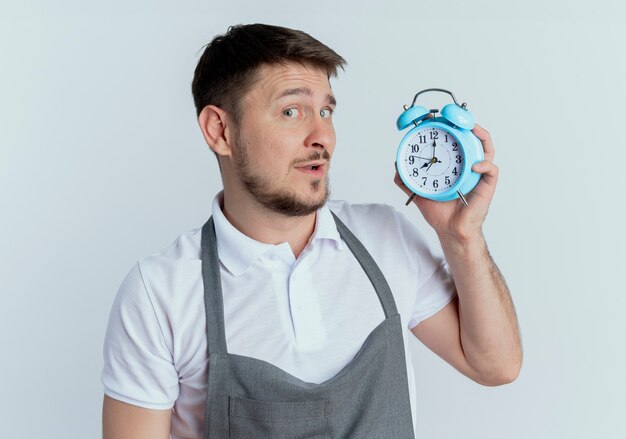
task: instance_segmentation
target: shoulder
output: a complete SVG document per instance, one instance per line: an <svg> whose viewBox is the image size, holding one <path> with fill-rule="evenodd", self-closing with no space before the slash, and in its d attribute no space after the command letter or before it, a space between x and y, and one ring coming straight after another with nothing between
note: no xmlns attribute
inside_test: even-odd
<svg viewBox="0 0 626 439"><path fill-rule="evenodd" d="M177 236L171 244L157 252L145 256L142 260L171 260L173 261L200 260L200 249L201 227L196 227Z"/></svg>
<svg viewBox="0 0 626 439"><path fill-rule="evenodd" d="M201 262L199 254L201 227L181 234L168 246L159 251L139 258L128 271L118 290L111 312L111 327L125 327L141 325L143 333L137 329L136 334L142 333L151 335L160 334L165 337L165 345L172 350L176 322L180 320L178 316L184 314L185 306L202 299L194 298L199 285L198 280L201 276Z"/></svg>
<svg viewBox="0 0 626 439"><path fill-rule="evenodd" d="M327 205L330 210L336 214L357 237L365 239L369 236L374 236L379 240L383 237L391 239L403 236L407 233L409 229L413 229L413 233L419 233L416 226L410 223L405 216L390 204L382 203L353 203L343 200L330 200Z"/></svg>
<svg viewBox="0 0 626 439"><path fill-rule="evenodd" d="M399 213L393 206L383 203L352 203L345 200L329 200L327 204L328 208L333 212L349 227L379 227L391 220L395 221L396 217Z"/></svg>
<svg viewBox="0 0 626 439"><path fill-rule="evenodd" d="M196 228L179 235L171 244L157 252L140 257L127 273L119 289L117 301L128 302L142 301L151 306L158 317L163 318L172 301L183 299L181 296L191 292L191 287L201 270L200 247L201 228Z"/></svg>
<svg viewBox="0 0 626 439"><path fill-rule="evenodd" d="M198 227L181 234L168 246L155 253L149 254L139 259L138 264L141 272L145 277L148 273L151 278L167 275L171 275L183 270L193 267L200 263L200 252L201 228Z"/></svg>
<svg viewBox="0 0 626 439"><path fill-rule="evenodd" d="M343 200L333 200L328 202L328 206L370 252L377 262L383 259L390 260L391 255L407 254L405 236L411 233L419 233L419 231L408 232L406 228L412 226L393 206L383 203L353 203Z"/></svg>
<svg viewBox="0 0 626 439"><path fill-rule="evenodd" d="M344 200L332 200L326 205L337 215L372 254L372 256L396 263L401 259L411 261L413 265L418 265L420 260L428 260L433 259L433 252L432 245L428 241L426 234L415 221L411 221L405 214L397 210L394 206L384 203L351 203Z"/></svg>

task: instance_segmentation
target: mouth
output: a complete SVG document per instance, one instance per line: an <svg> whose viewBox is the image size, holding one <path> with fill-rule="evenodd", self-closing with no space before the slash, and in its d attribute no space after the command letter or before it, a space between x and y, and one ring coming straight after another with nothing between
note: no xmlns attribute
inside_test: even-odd
<svg viewBox="0 0 626 439"><path fill-rule="evenodd" d="M327 162L313 162L303 166L296 167L296 169L306 174L316 177L321 177L324 175L325 169L327 166Z"/></svg>

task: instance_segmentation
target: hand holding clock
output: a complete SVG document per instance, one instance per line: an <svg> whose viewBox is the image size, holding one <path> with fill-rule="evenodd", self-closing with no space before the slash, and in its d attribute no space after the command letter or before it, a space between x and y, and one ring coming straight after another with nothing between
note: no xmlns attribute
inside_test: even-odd
<svg viewBox="0 0 626 439"><path fill-rule="evenodd" d="M436 201L417 196L413 200L426 220L434 229L440 237L452 238L456 240L465 241L470 240L481 234L481 229L495 191L499 172L497 166L493 164L495 151L492 140L488 131L476 124L472 132L480 141L484 150L485 159L471 167L474 172L481 174L481 179L473 190L465 196L470 206L466 206L459 200L443 201ZM394 181L407 195L412 195L411 190L406 187L398 173L396 164L396 171Z"/></svg>

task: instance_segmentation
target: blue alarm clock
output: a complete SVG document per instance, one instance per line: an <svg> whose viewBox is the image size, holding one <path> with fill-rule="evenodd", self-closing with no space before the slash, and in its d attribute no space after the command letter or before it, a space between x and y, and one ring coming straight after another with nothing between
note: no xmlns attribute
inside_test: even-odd
<svg viewBox="0 0 626 439"><path fill-rule="evenodd" d="M431 88L420 91L416 94L410 107L404 106L405 111L397 118L397 130L403 130L412 125L415 125L402 139L397 150L396 161L399 176L403 182L413 193L406 203L408 205L416 195L438 201L447 201L459 198L467 206L467 201L464 196L474 188L480 179L480 175L471 169L474 164L485 159L481 142L471 131L474 126L473 114L466 108L466 103L459 105L452 92L437 88ZM439 117L439 109L430 109L414 105L419 95L431 91L443 92L449 94L454 102L443 107Z"/></svg>

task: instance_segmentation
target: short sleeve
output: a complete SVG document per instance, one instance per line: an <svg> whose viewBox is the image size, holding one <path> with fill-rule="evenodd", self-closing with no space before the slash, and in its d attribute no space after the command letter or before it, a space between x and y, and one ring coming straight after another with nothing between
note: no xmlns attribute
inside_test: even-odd
<svg viewBox="0 0 626 439"><path fill-rule="evenodd" d="M417 226L410 221L404 214L394 209L396 218L406 253L406 260L411 262L411 272L418 274L413 293L415 298L410 320L407 326L410 330L424 320L438 312L456 296L456 288L446 260L441 256L442 252L434 252Z"/></svg>
<svg viewBox="0 0 626 439"><path fill-rule="evenodd" d="M153 409L168 409L172 407L178 396L179 389L178 374L174 366L172 354L165 343L165 339L143 279L139 263L136 263L123 280L120 286L110 312L104 343L103 352L104 363L101 378L105 393L112 398L141 407Z"/></svg>
<svg viewBox="0 0 626 439"><path fill-rule="evenodd" d="M443 258L435 270L421 285L418 289L416 295L416 301L413 308L413 313L408 325L408 329L412 329L422 321L430 317L435 314L447 305L456 295L456 289L446 261Z"/></svg>

